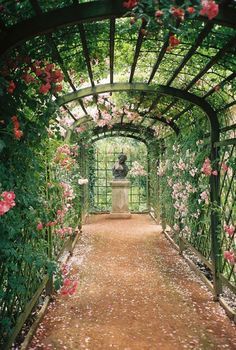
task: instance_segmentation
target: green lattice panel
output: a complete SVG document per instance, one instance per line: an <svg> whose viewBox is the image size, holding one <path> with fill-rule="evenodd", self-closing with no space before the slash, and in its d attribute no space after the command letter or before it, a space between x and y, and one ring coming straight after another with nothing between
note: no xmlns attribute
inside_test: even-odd
<svg viewBox="0 0 236 350"><path fill-rule="evenodd" d="M235 144L222 147L221 152L221 164L225 164L228 166L228 170L222 172L221 177L221 197L222 217L221 238L221 242L222 252L227 251L233 251L236 257L236 232L232 235L226 234L224 227L225 225L235 227L236 223L236 210L235 206L236 200L236 185L235 181L236 173L236 148ZM236 286L236 279L235 266L227 260L223 258L222 263L222 272L224 277L226 277L229 282L235 286Z"/></svg>

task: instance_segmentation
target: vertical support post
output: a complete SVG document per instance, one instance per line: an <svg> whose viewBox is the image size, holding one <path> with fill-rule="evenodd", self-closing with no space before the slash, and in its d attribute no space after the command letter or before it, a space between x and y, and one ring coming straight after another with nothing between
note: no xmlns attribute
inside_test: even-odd
<svg viewBox="0 0 236 350"><path fill-rule="evenodd" d="M217 170L217 177L211 174L210 181L210 191L211 211L210 216L211 228L210 226L211 234L211 241L212 239L211 249L213 282L214 288L214 299L216 302L219 298L219 296L222 292L222 282L220 278L222 260L221 241L221 222L219 210L221 202L220 199L220 180L219 157L219 150L217 144L220 138L220 130L217 115L215 111L211 111L211 114L207 114L210 120L211 126L211 152L210 157L213 170Z"/></svg>
<svg viewBox="0 0 236 350"><path fill-rule="evenodd" d="M81 226L84 218L85 210L84 203L85 205L85 190L84 185L82 186L80 186L80 191L81 209L80 216ZM80 172L83 178L86 176L85 171L85 160L84 147L81 143L80 150Z"/></svg>
<svg viewBox="0 0 236 350"><path fill-rule="evenodd" d="M165 203L162 196L161 195L161 186L159 182L159 190L160 208L160 216L162 228L163 231L165 231L166 227L166 212ZM159 158L161 162L162 159L165 151L165 147L164 140L161 140L160 147L160 153Z"/></svg>
<svg viewBox="0 0 236 350"><path fill-rule="evenodd" d="M185 245L183 240L181 236L180 235L179 233L178 246L179 244L179 255L183 255L184 249L185 249Z"/></svg>
<svg viewBox="0 0 236 350"><path fill-rule="evenodd" d="M48 244L48 256L51 261L52 258L52 246L53 248L52 239L52 231L51 227L49 227L47 228ZM46 295L51 296L51 295L53 292L53 275L50 275L46 286Z"/></svg>
<svg viewBox="0 0 236 350"><path fill-rule="evenodd" d="M150 196L151 174L150 156L150 147L148 147L147 150L147 169L148 167L147 172L148 172L147 177L147 206L149 213L151 209Z"/></svg>
<svg viewBox="0 0 236 350"><path fill-rule="evenodd" d="M211 162L215 171L216 169L218 174L217 176L211 175L210 180L210 189L211 211L211 229L212 251L211 251L213 271L212 270L213 275L214 293L214 300L218 300L219 296L222 292L222 283L220 278L222 254L221 249L221 230L219 209L220 205L220 186L219 151L217 147L212 141L211 150Z"/></svg>
<svg viewBox="0 0 236 350"><path fill-rule="evenodd" d="M46 232L47 236L48 246L47 244L48 252L48 257L51 261L52 260L53 250L52 227L48 227ZM50 183L51 177L50 171L50 167L48 162L47 153L46 155L46 197L48 205L50 205L50 197L47 184ZM50 275L46 286L46 295L50 296L53 292L53 275Z"/></svg>
<svg viewBox="0 0 236 350"><path fill-rule="evenodd" d="M158 158L155 164L155 174L157 177L156 178L155 191L156 195L155 212L155 216L158 222L162 221L161 220L161 197L160 182L160 178L161 177L157 176L157 169L158 165L160 165L160 143L158 142L156 147L155 148L156 154L158 157Z"/></svg>

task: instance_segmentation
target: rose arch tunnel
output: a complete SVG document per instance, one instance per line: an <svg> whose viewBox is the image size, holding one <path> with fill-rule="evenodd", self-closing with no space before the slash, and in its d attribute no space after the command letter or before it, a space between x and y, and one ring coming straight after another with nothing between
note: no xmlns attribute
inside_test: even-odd
<svg viewBox="0 0 236 350"><path fill-rule="evenodd" d="M67 278L68 285L63 284L63 274L60 270L60 257L78 241L82 227L93 207L95 181L99 181L96 151L101 155L99 162L106 170L105 193L108 189L109 153L102 154L101 142L110 146L114 154L123 150L127 141L133 151L133 159L145 172L134 171L134 187L143 186L146 210L180 252L189 252L192 267L200 274L199 265L215 301L221 300L231 317L236 319L236 311L228 308L223 298L226 292L232 296L236 294L235 201L235 147L236 143L235 82L236 8L233 0L215 0L174 2L136 1L105 0L93 1L50 1L36 0L22 1L4 0L0 6L0 158L0 225L1 229L0 258L0 327L3 337L0 341L1 348L8 349L14 344L19 344L22 327L32 318L32 311L39 307L41 298L46 304L56 289L65 294L73 294L78 286Z"/></svg>

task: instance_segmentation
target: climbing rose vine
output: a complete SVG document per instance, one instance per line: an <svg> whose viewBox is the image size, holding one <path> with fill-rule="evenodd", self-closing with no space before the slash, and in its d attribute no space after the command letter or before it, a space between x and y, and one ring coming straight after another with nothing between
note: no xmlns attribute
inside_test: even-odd
<svg viewBox="0 0 236 350"><path fill-rule="evenodd" d="M183 22L187 18L191 19L200 15L206 17L211 20L217 16L219 12L219 5L213 0L187 0L180 2L177 5L174 1L168 0L162 0L158 1L150 0L127 0L123 2L123 7L127 9L129 14L131 17L130 24L133 25L140 19L142 20L142 24L145 28L140 29L141 34L145 36L148 34L148 28L154 24L177 32L178 30L179 22ZM181 42L172 34L170 37L169 46L168 50L176 46Z"/></svg>
<svg viewBox="0 0 236 350"><path fill-rule="evenodd" d="M129 172L130 176L135 176L133 177L140 176L147 176L147 173L142 165L136 161L134 161L132 165L132 167Z"/></svg>

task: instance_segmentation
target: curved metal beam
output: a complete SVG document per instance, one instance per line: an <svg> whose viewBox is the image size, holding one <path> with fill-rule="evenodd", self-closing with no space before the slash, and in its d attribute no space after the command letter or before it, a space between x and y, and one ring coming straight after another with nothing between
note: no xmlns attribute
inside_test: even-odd
<svg viewBox="0 0 236 350"><path fill-rule="evenodd" d="M120 123L115 123L110 130L107 126L103 127L97 127L93 130L95 134L98 133L106 132L111 131L125 131L137 133L140 135L150 136L153 137L154 135L154 130L153 130L150 128L140 125L136 125L128 123L125 123L121 125Z"/></svg>
<svg viewBox="0 0 236 350"><path fill-rule="evenodd" d="M93 1L79 4L75 4L62 8L50 11L23 21L5 29L0 38L0 55L8 50L33 37L47 33L50 33L64 26L77 24L92 21L97 21L114 17L121 17L128 11L122 6L123 0L104 0L102 1ZM236 28L236 21L235 23L236 14L236 10L226 7L220 9L219 15L210 22L229 27ZM200 16L195 19L207 22L208 18Z"/></svg>
<svg viewBox="0 0 236 350"><path fill-rule="evenodd" d="M114 123L113 126L112 131L117 130L119 130L118 129L123 131L128 130L134 132L136 132L140 134L140 130L141 131L148 134L148 135L152 137L154 133L153 129L149 127L146 127L139 123L140 124L118 123ZM66 140L69 140L75 128L79 126L93 121L93 118L89 115L84 115L84 116L74 122L71 126L67 128L66 136ZM179 132L177 125L176 128L171 125L167 122L160 118L150 117L150 118L156 120L154 121L159 121L168 127L170 127L176 132L177 136ZM92 130L98 130L101 132L107 131L106 125L105 127L96 127Z"/></svg>
<svg viewBox="0 0 236 350"><path fill-rule="evenodd" d="M147 144L147 139L154 137L154 130L148 127L146 127L142 125L137 124L137 125L133 124L125 123L121 125L120 123L113 124L112 129L111 129L105 126L103 127L96 127L92 130L94 134L94 135L103 133L114 132L119 132L117 131L136 133L138 134L137 137ZM89 116L84 116L78 120L74 123L73 123L71 127L67 129L66 138L66 140L69 140L73 132L74 128L87 122L92 121L92 118ZM141 136L144 135L143 137Z"/></svg>
<svg viewBox="0 0 236 350"><path fill-rule="evenodd" d="M219 141L219 124L218 119L216 113L209 103L204 99L186 91L167 86L161 85L153 85L151 86L146 83L114 83L112 84L101 84L94 87L90 87L79 90L68 94L58 98L55 102L60 106L70 102L77 99L92 95L96 95L107 92L134 91L138 91L170 96L187 101L191 103L200 107L207 116L210 123L211 131L211 135L212 143ZM169 127L175 125L178 128L176 124L173 123L173 125L170 122Z"/></svg>
<svg viewBox="0 0 236 350"><path fill-rule="evenodd" d="M7 51L9 49L33 37L43 34L52 32L59 28L69 25L78 24L91 21L98 21L115 17L121 17L128 11L122 6L123 0L117 0L112 1L108 0L104 0L102 1L93 1L79 4L75 4L62 8L46 12L16 24L8 28L4 33L0 39L0 55Z"/></svg>
<svg viewBox="0 0 236 350"><path fill-rule="evenodd" d="M91 139L94 142L96 142L102 139L108 138L111 137L127 137L132 138L139 141L143 143L147 146L148 144L146 139L142 138L139 136L131 134L127 134L127 133L123 136L124 135L120 135L104 133L102 134L95 135L95 137Z"/></svg>

